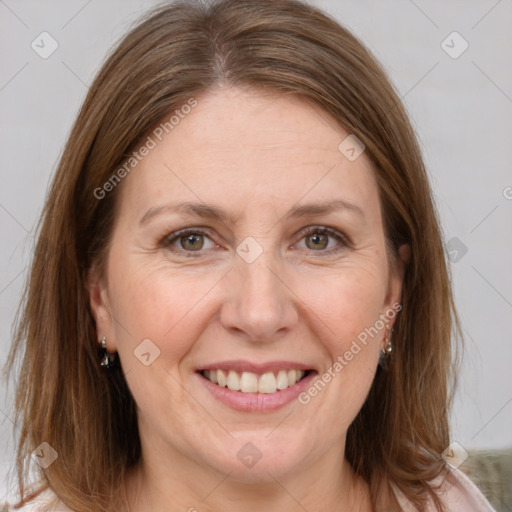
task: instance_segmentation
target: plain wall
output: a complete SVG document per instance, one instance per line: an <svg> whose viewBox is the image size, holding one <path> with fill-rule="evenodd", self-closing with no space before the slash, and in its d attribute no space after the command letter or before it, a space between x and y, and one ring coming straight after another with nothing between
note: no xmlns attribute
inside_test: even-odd
<svg viewBox="0 0 512 512"><path fill-rule="evenodd" d="M512 2L491 0L449 1L392 0L388 1L328 0L313 2L328 11L363 40L383 64L408 108L422 145L447 243L447 257L452 259L454 289L466 339L465 359L452 418L453 438L466 449L501 448L512 445L512 241L512 71ZM0 364L4 363L11 341L11 327L30 259L35 226L49 183L73 121L90 84L108 50L138 16L156 2L139 0L73 1L7 0L0 2L0 170L1 174L0 201L1 242L0 247ZM12 390L1 383L0 394L0 453L0 502L13 486L4 477L13 462L14 448L12 402ZM41 58L30 45L45 30L58 42L58 49L46 59ZM460 56L453 58L464 46L470 45Z"/></svg>

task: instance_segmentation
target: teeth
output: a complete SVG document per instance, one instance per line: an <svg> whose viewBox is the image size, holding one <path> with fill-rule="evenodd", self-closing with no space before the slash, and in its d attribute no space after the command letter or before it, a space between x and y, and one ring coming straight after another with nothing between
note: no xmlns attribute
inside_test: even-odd
<svg viewBox="0 0 512 512"><path fill-rule="evenodd" d="M240 375L238 372L231 370L227 372L220 370L207 370L203 372L203 375L212 382L234 391L240 391L246 393L253 393L257 392L265 394L269 394L274 393L278 390L283 390L293 385L304 377L306 371L300 370L281 370L276 374L269 372L260 375L250 372L244 372Z"/></svg>
<svg viewBox="0 0 512 512"><path fill-rule="evenodd" d="M228 375L227 381L227 385L228 389L230 389L236 391L240 390L240 378L236 372L231 370Z"/></svg>
<svg viewBox="0 0 512 512"><path fill-rule="evenodd" d="M256 374L248 372L243 372L241 376L240 383L240 390L245 393L252 392L258 392L258 379Z"/></svg>
<svg viewBox="0 0 512 512"><path fill-rule="evenodd" d="M265 373L260 377L258 385L258 392L261 393L267 393L267 394L276 392L276 380L274 375L271 371L267 373Z"/></svg>
<svg viewBox="0 0 512 512"><path fill-rule="evenodd" d="M282 370L278 372L278 375L276 381L276 385L277 389L281 390L286 389L289 385L289 381L287 376L287 372L286 370Z"/></svg>
<svg viewBox="0 0 512 512"><path fill-rule="evenodd" d="M217 382L219 386L224 387L225 387L227 383L227 379L223 371L221 370L217 370Z"/></svg>

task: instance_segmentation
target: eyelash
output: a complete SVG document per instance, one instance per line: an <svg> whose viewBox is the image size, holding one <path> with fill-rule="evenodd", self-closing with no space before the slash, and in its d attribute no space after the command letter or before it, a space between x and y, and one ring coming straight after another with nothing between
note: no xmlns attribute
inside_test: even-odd
<svg viewBox="0 0 512 512"><path fill-rule="evenodd" d="M302 235L299 241L310 235L316 234L327 235L336 239L342 245L328 250L311 251L329 255L333 255L352 246L348 240L343 234L332 228L324 226L309 226L303 230ZM188 251L184 249L172 247L172 244L184 237L188 235L195 234L206 236L211 239L208 234L208 231L203 228L186 228L167 235L161 242L160 245L172 252L180 252L185 253L187 257L199 257L204 250L192 251Z"/></svg>

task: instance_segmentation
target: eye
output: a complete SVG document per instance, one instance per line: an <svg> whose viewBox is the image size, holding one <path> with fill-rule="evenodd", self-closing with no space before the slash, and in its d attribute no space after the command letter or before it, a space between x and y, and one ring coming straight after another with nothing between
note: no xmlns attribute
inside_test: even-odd
<svg viewBox="0 0 512 512"><path fill-rule="evenodd" d="M196 256L192 253L199 253L219 246L213 242L204 229L200 228L187 228L170 234L162 240L161 246L173 252L178 253L182 252L187 256ZM306 245L300 248L326 254L331 254L336 253L350 246L346 237L335 229L322 226L313 226L306 228L303 232L303 236L299 243L303 241Z"/></svg>
<svg viewBox="0 0 512 512"><path fill-rule="evenodd" d="M307 228L306 227L305 236L300 240L305 242L305 248L316 252L331 253L336 253L350 246L345 236L336 230L328 227L318 226L312 226Z"/></svg>
<svg viewBox="0 0 512 512"><path fill-rule="evenodd" d="M199 228L184 229L171 234L162 241L162 244L168 249L174 252L178 252L181 250L187 252L200 252L204 249L211 249L217 246L217 245L213 243L204 230ZM210 246L205 242L210 241Z"/></svg>

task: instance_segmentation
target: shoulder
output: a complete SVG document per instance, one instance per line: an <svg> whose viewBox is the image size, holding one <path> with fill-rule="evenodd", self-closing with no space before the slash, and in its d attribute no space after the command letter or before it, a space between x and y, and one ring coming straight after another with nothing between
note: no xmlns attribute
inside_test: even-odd
<svg viewBox="0 0 512 512"><path fill-rule="evenodd" d="M448 512L456 512L460 511L469 512L495 512L495 510L489 503L482 493L466 474L456 468L452 468L449 477L444 480L438 492L443 503L447 508Z"/></svg>
<svg viewBox="0 0 512 512"><path fill-rule="evenodd" d="M431 483L432 487L436 492L445 508L446 512L496 512L475 484L461 471L455 468L451 467L448 474L437 478ZM399 491L395 491L397 499L403 512L417 512L417 510ZM428 512L436 510L433 504L429 502Z"/></svg>
<svg viewBox="0 0 512 512"><path fill-rule="evenodd" d="M0 505L0 512L72 512L71 509L67 508L63 503L59 501L55 494L51 490L47 489L41 493L24 505L18 508L13 505L5 504L7 505Z"/></svg>

